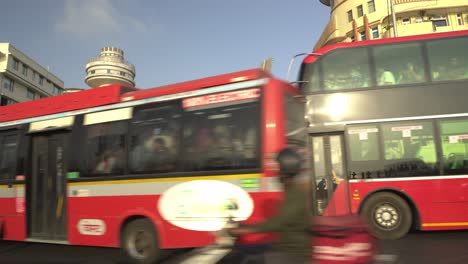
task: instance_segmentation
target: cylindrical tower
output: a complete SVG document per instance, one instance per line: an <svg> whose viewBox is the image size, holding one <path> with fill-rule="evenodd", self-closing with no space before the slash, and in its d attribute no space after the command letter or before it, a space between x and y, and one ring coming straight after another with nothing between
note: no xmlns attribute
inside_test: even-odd
<svg viewBox="0 0 468 264"><path fill-rule="evenodd" d="M101 48L99 57L90 59L86 65L86 76L85 81L88 86L93 87L104 86L114 84L121 84L135 86L134 77L135 79L135 66L124 60L124 52L122 49L114 47L105 47Z"/></svg>

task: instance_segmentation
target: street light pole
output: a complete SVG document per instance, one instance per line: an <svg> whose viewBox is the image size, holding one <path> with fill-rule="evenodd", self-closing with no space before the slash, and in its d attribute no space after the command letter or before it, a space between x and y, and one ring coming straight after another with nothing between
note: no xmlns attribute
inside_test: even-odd
<svg viewBox="0 0 468 264"><path fill-rule="evenodd" d="M393 23L393 27L394 37L398 37L397 28L396 18L394 6L394 0L390 0L391 10Z"/></svg>

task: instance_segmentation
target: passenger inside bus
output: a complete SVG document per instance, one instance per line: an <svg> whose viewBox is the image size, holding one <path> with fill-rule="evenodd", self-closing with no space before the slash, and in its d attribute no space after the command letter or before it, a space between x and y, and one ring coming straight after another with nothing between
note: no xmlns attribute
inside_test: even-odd
<svg viewBox="0 0 468 264"><path fill-rule="evenodd" d="M377 78L378 84L379 86L392 85L396 84L396 80L393 73L385 68L379 68L377 71L378 80Z"/></svg>
<svg viewBox="0 0 468 264"><path fill-rule="evenodd" d="M108 174L120 172L122 170L123 158L123 149L119 147L115 146L110 149L104 151L100 156L99 161L96 166L95 171L95 173L100 174Z"/></svg>
<svg viewBox="0 0 468 264"><path fill-rule="evenodd" d="M401 72L398 81L398 83L403 83L401 84L408 83L415 83L423 81L423 73L418 69L416 69L414 63L410 62L408 62L405 66L405 67Z"/></svg>
<svg viewBox="0 0 468 264"><path fill-rule="evenodd" d="M465 66L459 58L455 57L450 57L447 61L439 63L433 73L433 76L434 80L452 80L463 79L468 78L468 67Z"/></svg>
<svg viewBox="0 0 468 264"><path fill-rule="evenodd" d="M174 158L167 146L166 140L162 137L154 137L151 145L150 146L150 151L147 156L143 165L144 171L170 171L174 169Z"/></svg>

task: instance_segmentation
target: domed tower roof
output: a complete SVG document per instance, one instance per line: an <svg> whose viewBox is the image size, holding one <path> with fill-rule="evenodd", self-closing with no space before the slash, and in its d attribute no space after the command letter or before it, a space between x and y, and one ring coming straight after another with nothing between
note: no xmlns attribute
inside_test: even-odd
<svg viewBox="0 0 468 264"><path fill-rule="evenodd" d="M86 76L85 81L88 86L92 87L107 86L105 85L119 84L135 86L135 66L124 60L124 51L119 48L110 46L101 48L99 57L90 59L86 65Z"/></svg>

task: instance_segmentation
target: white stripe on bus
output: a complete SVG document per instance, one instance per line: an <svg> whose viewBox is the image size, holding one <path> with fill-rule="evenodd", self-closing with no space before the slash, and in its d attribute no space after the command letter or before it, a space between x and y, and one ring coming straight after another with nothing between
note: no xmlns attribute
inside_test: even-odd
<svg viewBox="0 0 468 264"><path fill-rule="evenodd" d="M153 97L137 100L135 101L121 102L109 105L95 107L70 111L61 113L29 118L0 123L0 127L4 127L46 120L78 115L81 114L96 112L140 105L148 103L160 102L207 94L240 89L264 85L267 81L267 77L262 79L248 81L237 83L223 85L197 90Z"/></svg>
<svg viewBox="0 0 468 264"><path fill-rule="evenodd" d="M381 178L375 179L377 178L367 179L351 179L348 181L354 183L359 182L377 182L398 181L409 181L430 180L434 180L455 179L468 179L468 175L459 175L455 176L427 176L407 177L387 178Z"/></svg>
<svg viewBox="0 0 468 264"><path fill-rule="evenodd" d="M325 122L324 124L325 126L342 125L360 124L371 123L387 122L398 121L406 121L417 120L430 119L447 118L464 117L468 117L468 113L459 113L457 114L447 114L439 115L417 116L410 117L390 118L377 119L361 120L346 121L334 122Z"/></svg>

